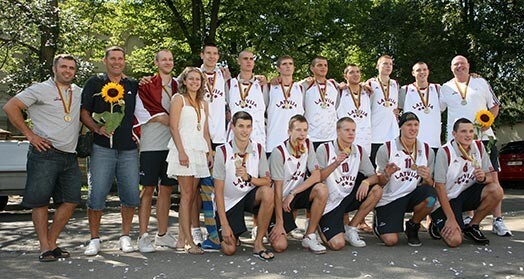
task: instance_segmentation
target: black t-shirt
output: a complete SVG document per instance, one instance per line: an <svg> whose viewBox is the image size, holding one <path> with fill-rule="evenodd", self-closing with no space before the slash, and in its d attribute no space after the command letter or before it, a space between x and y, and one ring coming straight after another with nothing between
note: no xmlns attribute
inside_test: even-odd
<svg viewBox="0 0 524 279"><path fill-rule="evenodd" d="M137 145L132 137L132 129L137 91L138 93L138 82L131 78L125 77L120 80L120 83L124 88L125 114L120 125L115 131L113 137L113 149L122 150L129 150L136 149ZM93 95L101 92L103 86L110 82L106 74L99 74L88 79L83 88L82 95L82 109L85 109L91 113L101 113L105 111L110 111L110 103L105 102L100 95L93 96ZM109 138L94 133L94 143L103 147L110 148L110 143ZM120 106L114 106L114 111L120 111Z"/></svg>

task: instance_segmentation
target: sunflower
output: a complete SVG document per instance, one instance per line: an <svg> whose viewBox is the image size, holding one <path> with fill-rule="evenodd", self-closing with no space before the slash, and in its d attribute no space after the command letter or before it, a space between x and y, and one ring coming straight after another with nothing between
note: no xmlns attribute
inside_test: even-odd
<svg viewBox="0 0 524 279"><path fill-rule="evenodd" d="M111 82L109 82L102 88L101 95L103 97L105 102L111 103L115 103L122 99L124 95L124 90L123 86L117 83Z"/></svg>
<svg viewBox="0 0 524 279"><path fill-rule="evenodd" d="M494 122L495 118L493 114L488 110L481 110L476 114L475 118L475 122L477 122L480 126L485 127L490 127Z"/></svg>

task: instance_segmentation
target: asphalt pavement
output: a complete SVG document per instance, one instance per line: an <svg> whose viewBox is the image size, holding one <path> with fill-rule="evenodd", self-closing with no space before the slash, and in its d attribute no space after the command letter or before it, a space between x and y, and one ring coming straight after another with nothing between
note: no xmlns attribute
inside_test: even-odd
<svg viewBox="0 0 524 279"><path fill-rule="evenodd" d="M237 255L225 256L218 252L199 255L177 254L172 249L162 248L153 253L143 254L136 252L126 254L119 251L117 245L120 234L120 215L116 197L112 197L102 221L101 235L103 240L101 253L94 257L83 256L84 247L89 239L88 223L85 208L79 207L59 239L59 245L73 253L71 258L50 263L38 263L38 242L31 221L31 211L19 207L20 198L11 198L6 211L0 212L0 269L2 278L309 278L313 277L332 278L524 278L524 189L507 189L503 206L505 222L513 232L514 237L498 237L491 233L491 217L486 218L482 224L482 229L491 241L490 245L480 246L466 240L459 248L449 249L440 241L432 240L426 232L420 232L422 247L409 247L403 235L397 247L385 247L371 234L361 234L367 243L366 248L355 248L348 246L339 252L329 251L323 255L315 255L302 249L300 241L291 239L287 252L277 254L272 262L261 261L252 255L252 243L247 232ZM176 235L178 230L177 213L170 211L170 232ZM132 237L136 244L138 220L135 214ZM155 233L156 221L153 213L149 232ZM303 226L304 218L299 217L298 224ZM248 226L252 225L249 217Z"/></svg>

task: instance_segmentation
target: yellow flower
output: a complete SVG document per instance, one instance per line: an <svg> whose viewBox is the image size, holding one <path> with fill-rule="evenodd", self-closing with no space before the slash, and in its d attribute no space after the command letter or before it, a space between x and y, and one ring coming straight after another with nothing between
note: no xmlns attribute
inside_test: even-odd
<svg viewBox="0 0 524 279"><path fill-rule="evenodd" d="M108 82L102 89L101 94L104 99L105 102L111 103L115 103L122 99L124 95L124 90L123 86L117 83L112 82Z"/></svg>
<svg viewBox="0 0 524 279"><path fill-rule="evenodd" d="M477 122L480 126L485 127L490 127L494 122L495 118L493 114L488 110L481 110L476 114L475 118L475 122Z"/></svg>

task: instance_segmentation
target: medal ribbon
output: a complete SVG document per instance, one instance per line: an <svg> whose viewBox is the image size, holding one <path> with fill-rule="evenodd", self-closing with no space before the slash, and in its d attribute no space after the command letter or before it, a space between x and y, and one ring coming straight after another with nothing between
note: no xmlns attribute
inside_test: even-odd
<svg viewBox="0 0 524 279"><path fill-rule="evenodd" d="M206 82L206 86L210 95L210 100L212 103L213 99L213 93L215 88L216 80L216 72L213 72L213 76L211 77L209 73L206 72L207 77ZM214 80L211 86L210 79Z"/></svg>
<svg viewBox="0 0 524 279"><path fill-rule="evenodd" d="M201 115L201 110L200 106L196 104L196 100L194 100L190 97L192 96L188 96L189 101L191 106L195 109L197 116L197 123L198 121L197 127L200 127Z"/></svg>
<svg viewBox="0 0 524 279"><path fill-rule="evenodd" d="M462 146L461 144L457 142L457 146L459 147L459 150L463 158L464 158L472 163L474 167L479 167L479 165L477 161L472 157L474 156L470 156Z"/></svg>
<svg viewBox="0 0 524 279"><path fill-rule="evenodd" d="M54 82L56 87L63 106L64 112L67 116L68 115L71 113L72 97L72 92L71 88L69 88L65 91L69 93L69 94L67 102L68 102L66 106L66 102L65 97L63 94L61 90L59 85L55 82Z"/></svg>
<svg viewBox="0 0 524 279"><path fill-rule="evenodd" d="M347 154L348 155L350 154L352 149L351 146L351 145L348 147L344 147L344 149L337 138L337 143L339 150Z"/></svg>
<svg viewBox="0 0 524 279"><path fill-rule="evenodd" d="M245 167L249 154L248 153L244 153L242 156L240 153L235 153L236 158L242 158L241 165L239 166L235 165L236 167L240 167L244 166Z"/></svg>
<svg viewBox="0 0 524 279"><path fill-rule="evenodd" d="M425 99L421 91L419 86L415 83L414 82L414 87L415 87L420 98L425 108L427 109L429 105L429 98L430 88L430 84L428 84L426 91Z"/></svg>
<svg viewBox="0 0 524 279"><path fill-rule="evenodd" d="M162 88L164 92L168 95L168 96L171 101L172 96L172 95L173 94L168 91L166 86L162 84Z"/></svg>
<svg viewBox="0 0 524 279"><path fill-rule="evenodd" d="M296 146L293 142L290 137L289 142L289 143L291 147L292 155L297 158L299 158L304 152L305 154L305 149L303 144L300 144L299 146L298 142L296 142Z"/></svg>
<svg viewBox="0 0 524 279"><path fill-rule="evenodd" d="M288 99L289 99L292 87L294 82L292 81L288 88L287 93L284 86L282 82L281 85L280 83L283 94L286 105L288 103Z"/></svg>
<svg viewBox="0 0 524 279"><path fill-rule="evenodd" d="M247 88L243 88L242 86L242 82L238 81L239 88L241 100L245 102L245 100L249 94L250 88L252 87L253 83L249 82L249 86Z"/></svg>
<svg viewBox="0 0 524 279"><path fill-rule="evenodd" d="M406 146L401 138L399 138L402 146L406 154L407 153L413 161L414 164L416 164L417 154L417 142L415 141L414 145L411 147L413 148L411 153L409 153L407 146Z"/></svg>
<svg viewBox="0 0 524 279"><path fill-rule="evenodd" d="M362 87L359 83L359 88L357 93L355 97L355 95L353 91L348 87L348 91L349 91L356 108L357 109L361 108L360 107L361 101L361 97Z"/></svg>
<svg viewBox="0 0 524 279"><path fill-rule="evenodd" d="M470 81L470 77L468 75L468 79L465 85L465 88L463 92L460 85L459 87L459 84L455 78L454 80L455 84L461 96L461 99L464 101L466 101L467 91L468 86Z"/></svg>
<svg viewBox="0 0 524 279"><path fill-rule="evenodd" d="M318 81L315 80L315 83L318 89L320 96L321 99L323 104L327 103L326 102L326 95L327 87L328 85L326 80L325 86L323 90L322 89L319 84Z"/></svg>
<svg viewBox="0 0 524 279"><path fill-rule="evenodd" d="M378 82L379 80L380 87L383 93L386 103L390 102L389 101L390 89L390 80L392 79L389 79L386 86L385 87L383 83L380 78L381 77L377 77Z"/></svg>

